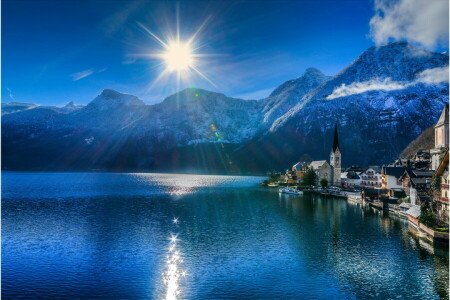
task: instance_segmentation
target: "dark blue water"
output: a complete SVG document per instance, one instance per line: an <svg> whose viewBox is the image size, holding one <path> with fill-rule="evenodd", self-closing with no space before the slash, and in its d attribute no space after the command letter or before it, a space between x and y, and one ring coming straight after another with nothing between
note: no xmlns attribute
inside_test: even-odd
<svg viewBox="0 0 450 300"><path fill-rule="evenodd" d="M282 196L259 186L260 177L243 177L154 174L39 173L2 173L2 299L28 298L89 299L216 299L224 298L315 299L341 298L350 299L372 298L385 299L431 299L448 298L448 256L433 254L407 233L407 223L401 219L384 217L378 212L344 200L306 196Z"/></svg>

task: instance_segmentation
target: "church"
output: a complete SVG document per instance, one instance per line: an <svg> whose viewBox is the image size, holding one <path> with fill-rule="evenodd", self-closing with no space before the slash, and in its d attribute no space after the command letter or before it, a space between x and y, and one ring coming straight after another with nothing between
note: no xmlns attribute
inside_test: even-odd
<svg viewBox="0 0 450 300"><path fill-rule="evenodd" d="M341 166L342 162L341 158L342 154L339 145L339 140L337 124L336 122L334 129L333 143L331 148L330 159L329 163L325 160L316 161L312 161L308 166L314 170L317 176L317 184L319 184L321 179L323 178L327 179L329 185L337 186L341 186Z"/></svg>

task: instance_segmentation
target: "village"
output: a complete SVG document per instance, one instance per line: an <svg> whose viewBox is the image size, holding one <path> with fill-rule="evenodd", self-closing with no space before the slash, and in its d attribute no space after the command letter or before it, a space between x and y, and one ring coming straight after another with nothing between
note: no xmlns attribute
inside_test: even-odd
<svg viewBox="0 0 450 300"><path fill-rule="evenodd" d="M438 121L434 126L434 149L421 149L410 159L400 158L385 165L361 167L357 166L351 166L347 168L341 168L343 155L339 146L338 124L335 124L330 160L306 161L300 161L284 172L271 172L268 179L263 182L264 186L275 188L281 187L280 193L286 192L290 194L318 194L325 196L345 198L349 201L355 201L400 217L408 220L410 231L416 236L433 244L448 245L449 235L449 194L449 174L448 170L449 158L449 105L447 104L442 111Z"/></svg>

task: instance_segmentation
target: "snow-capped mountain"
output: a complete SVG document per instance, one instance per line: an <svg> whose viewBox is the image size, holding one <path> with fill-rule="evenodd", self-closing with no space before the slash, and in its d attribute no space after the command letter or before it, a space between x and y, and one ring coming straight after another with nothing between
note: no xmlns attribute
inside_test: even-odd
<svg viewBox="0 0 450 300"><path fill-rule="evenodd" d="M265 101L263 110L264 114L263 120L264 124L272 124L274 120L275 120L283 115L300 102L303 97L309 92L318 86L329 78L315 68L308 68L303 75L295 79L287 81L274 90Z"/></svg>
<svg viewBox="0 0 450 300"><path fill-rule="evenodd" d="M84 107L85 106L81 104L77 104L73 102L75 101L70 101L65 105L59 108L59 111L65 113L73 112L78 110Z"/></svg>
<svg viewBox="0 0 450 300"><path fill-rule="evenodd" d="M357 164L364 166L370 164L380 164L397 158L401 151L424 130L435 123L445 103L448 103L448 56L438 53L425 52L405 43L394 43L386 46L369 48L341 72L304 96L293 108L273 122L270 129L264 137L252 142L243 149L241 155L245 157L251 151L255 162L258 166L268 161L267 168L297 160L303 154L308 154L315 158L325 159L329 157L332 130L335 122L338 123L344 165ZM253 148L257 149L262 153L266 153L275 147L282 148L283 156L273 155L273 161L267 160L267 155L257 158L259 154Z"/></svg>
<svg viewBox="0 0 450 300"><path fill-rule="evenodd" d="M148 105L135 96L107 89L84 107L71 103L63 107L28 106L15 112L11 109L2 117L3 167L11 169L59 169L168 170L195 170L221 172L264 172L270 169L284 168L297 161L301 155L308 154L315 159L328 159L334 122L338 122L343 159L343 165L383 163L397 157L405 146L436 121L444 104L448 102L448 55L423 51L406 43L394 43L386 46L369 48L339 74L329 77L312 68L306 70L302 76L284 83L274 90L268 98L260 101L231 98L222 94L199 89L186 89L168 97L158 104Z"/></svg>
<svg viewBox="0 0 450 300"><path fill-rule="evenodd" d="M1 106L1 110L2 110L1 114L3 115L11 113L13 113L29 109L34 108L38 105L30 103L21 103L17 102L3 103L2 101Z"/></svg>

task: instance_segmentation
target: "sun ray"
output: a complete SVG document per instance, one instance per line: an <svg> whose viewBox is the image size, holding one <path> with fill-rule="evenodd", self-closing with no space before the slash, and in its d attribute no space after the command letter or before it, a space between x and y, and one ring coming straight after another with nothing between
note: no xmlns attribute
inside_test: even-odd
<svg viewBox="0 0 450 300"><path fill-rule="evenodd" d="M199 70L194 66L191 66L191 70L192 69L197 73L203 78L215 87L216 87L218 86L205 75Z"/></svg>
<svg viewBox="0 0 450 300"><path fill-rule="evenodd" d="M139 22L136 23L146 32L152 36L150 37L152 37L158 41L163 47L167 48L168 46L165 42L156 35L153 33L141 23Z"/></svg>

